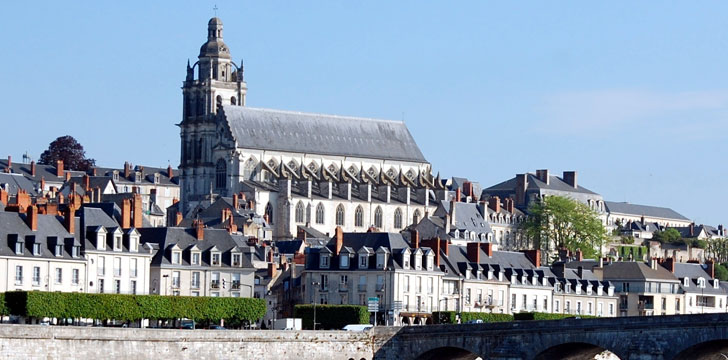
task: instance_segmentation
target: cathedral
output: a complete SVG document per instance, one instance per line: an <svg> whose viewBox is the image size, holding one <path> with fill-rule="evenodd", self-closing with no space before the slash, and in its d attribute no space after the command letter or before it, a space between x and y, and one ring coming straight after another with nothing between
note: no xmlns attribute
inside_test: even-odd
<svg viewBox="0 0 728 360"><path fill-rule="evenodd" d="M246 107L247 85L245 81L242 61L236 65L223 38L223 24L217 16L208 22L207 41L202 45L197 63L187 65L187 74L183 86L183 118L180 124L181 150L180 175L181 197L179 209L186 216L193 216L189 210L220 197L241 197L259 215L265 219L274 240L294 238L301 229L312 229L323 234L332 233L337 225L347 232L363 232L373 228L379 231L397 232L433 212L439 200L449 200L447 191L439 178L432 175L431 167L403 122L354 117Z"/></svg>

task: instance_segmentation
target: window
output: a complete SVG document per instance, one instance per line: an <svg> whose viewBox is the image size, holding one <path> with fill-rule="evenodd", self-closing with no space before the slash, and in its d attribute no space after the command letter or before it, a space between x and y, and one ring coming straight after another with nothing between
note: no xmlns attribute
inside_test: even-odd
<svg viewBox="0 0 728 360"><path fill-rule="evenodd" d="M522 307L524 310L527 306L527 296L528 295L524 294L522 296Z"/></svg>
<svg viewBox="0 0 728 360"><path fill-rule="evenodd" d="M191 296L195 297L199 297L200 296L200 292L198 291L193 291L192 293L191 291Z"/></svg>
<svg viewBox="0 0 728 360"><path fill-rule="evenodd" d="M410 290L410 278L407 274L405 277L404 275L404 290L405 292L409 292Z"/></svg>
<svg viewBox="0 0 728 360"><path fill-rule="evenodd" d="M346 254L344 254L340 255L340 267L345 269L349 267L349 257L348 253Z"/></svg>
<svg viewBox="0 0 728 360"><path fill-rule="evenodd" d="M348 283L348 275L341 275L340 278L340 284L346 286Z"/></svg>
<svg viewBox="0 0 728 360"><path fill-rule="evenodd" d="M609 316L614 315L614 304L612 303L610 303L608 307L609 309Z"/></svg>
<svg viewBox="0 0 728 360"><path fill-rule="evenodd" d="M15 284L18 285L22 285L23 279L23 267L19 265L16 266Z"/></svg>
<svg viewBox="0 0 728 360"><path fill-rule="evenodd" d="M419 223L419 220L421 216L420 210L419 212L418 208L417 210L415 210L413 217L413 224L415 224Z"/></svg>
<svg viewBox="0 0 728 360"><path fill-rule="evenodd" d="M403 228L402 227L402 213L401 209L397 208L394 213L394 228L399 229Z"/></svg>
<svg viewBox="0 0 728 360"><path fill-rule="evenodd" d="M362 227L363 225L363 209L361 206L357 206L357 207L355 210L355 226L358 227Z"/></svg>
<svg viewBox="0 0 728 360"><path fill-rule="evenodd" d="M328 275L324 274L321 274L321 279L320 284L322 292L323 291L327 291L328 289Z"/></svg>
<svg viewBox="0 0 728 360"><path fill-rule="evenodd" d="M422 277L418 276L416 279L416 291L417 293L421 293L422 291Z"/></svg>
<svg viewBox="0 0 728 360"><path fill-rule="evenodd" d="M383 215L381 207L377 206L376 210L375 208L374 219L374 226L378 228L382 228L382 217Z"/></svg>
<svg viewBox="0 0 728 360"><path fill-rule="evenodd" d="M559 300L555 300L554 305L554 311L555 313L559 313L560 311L560 302Z"/></svg>
<svg viewBox="0 0 728 360"><path fill-rule="evenodd" d="M73 269L72 272L72 285L79 285L80 279L80 273L79 269Z"/></svg>
<svg viewBox="0 0 728 360"><path fill-rule="evenodd" d="M587 314L590 315L592 314L593 310L593 304L592 302L588 302L587 305Z"/></svg>
<svg viewBox="0 0 728 360"><path fill-rule="evenodd" d="M119 257L115 257L114 260L114 276L116 277L120 277L121 275L121 258Z"/></svg>
<svg viewBox="0 0 728 360"><path fill-rule="evenodd" d="M191 254L191 264L194 265L200 265L200 254L199 252L195 252Z"/></svg>
<svg viewBox="0 0 728 360"><path fill-rule="evenodd" d="M517 301L516 294L512 294L511 299L511 309L514 310L517 308L517 304L516 303Z"/></svg>
<svg viewBox="0 0 728 360"><path fill-rule="evenodd" d="M339 204L336 209L336 225L341 226L345 225L344 224L344 221L345 213L343 205Z"/></svg>
<svg viewBox="0 0 728 360"><path fill-rule="evenodd" d="M545 297L543 300L543 308L544 312L548 312L548 297Z"/></svg>
<svg viewBox="0 0 728 360"><path fill-rule="evenodd" d="M368 268L368 255L366 254L360 254L359 259L359 268L363 268L364 269Z"/></svg>
<svg viewBox="0 0 728 360"><path fill-rule="evenodd" d="M98 260L98 267L97 269L98 275L104 275L105 271L105 258L103 257L99 257Z"/></svg>
<svg viewBox="0 0 728 360"><path fill-rule="evenodd" d="M269 203L267 203L265 209L265 215L267 218L268 219L264 219L269 223L267 224L272 224L274 223L274 219L272 205Z"/></svg>
<svg viewBox="0 0 728 360"><path fill-rule="evenodd" d="M130 277L136 277L137 275L137 268L138 264L137 263L137 259L133 258L134 259L130 259Z"/></svg>
<svg viewBox="0 0 728 360"><path fill-rule="evenodd" d="M192 275L191 283L191 287L195 289L199 289L200 287L200 272L193 272Z"/></svg>
<svg viewBox="0 0 728 360"><path fill-rule="evenodd" d="M216 175L215 179L216 179L215 183L217 189L222 189L226 188L227 167L224 159L218 159L216 166Z"/></svg>
<svg viewBox="0 0 728 360"><path fill-rule="evenodd" d="M63 245L61 244L57 244L55 247L55 256L59 257L63 255Z"/></svg>
<svg viewBox="0 0 728 360"><path fill-rule="evenodd" d="M104 293L104 279L98 279L98 289L99 293Z"/></svg>
<svg viewBox="0 0 728 360"><path fill-rule="evenodd" d="M242 266L241 265L241 254L232 254L232 265L236 267Z"/></svg>
<svg viewBox="0 0 728 360"><path fill-rule="evenodd" d="M62 268L56 268L55 271L55 283L58 284L62 284L63 277Z"/></svg>
<svg viewBox="0 0 728 360"><path fill-rule="evenodd" d="M122 237L120 236L114 236L114 251L121 251L122 247Z"/></svg>
<svg viewBox="0 0 728 360"><path fill-rule="evenodd" d="M40 254L41 256L41 245L38 243L34 243L33 246L33 255L39 256Z"/></svg>
<svg viewBox="0 0 728 360"><path fill-rule="evenodd" d="M432 294L433 293L434 285L434 279L431 277L428 278L427 290L428 294Z"/></svg>
<svg viewBox="0 0 728 360"><path fill-rule="evenodd" d="M679 312L680 310L680 299L675 299L675 311Z"/></svg>
<svg viewBox="0 0 728 360"><path fill-rule="evenodd" d="M705 279L703 278L698 278L697 284L699 288L705 288Z"/></svg>
<svg viewBox="0 0 728 360"><path fill-rule="evenodd" d="M386 261L386 253L382 252L378 253L377 253L376 257L377 263L377 269L384 269Z"/></svg>
<svg viewBox="0 0 728 360"><path fill-rule="evenodd" d="M238 290L240 287L241 282L240 277L241 279L241 274L239 273L233 273L232 276L232 289L234 290Z"/></svg>
<svg viewBox="0 0 728 360"><path fill-rule="evenodd" d="M18 255L23 255L24 253L24 242L20 241L17 241L15 244L15 254Z"/></svg>
<svg viewBox="0 0 728 360"><path fill-rule="evenodd" d="M172 256L172 264L180 264L181 262L181 252L177 251L173 251Z"/></svg>
<svg viewBox="0 0 728 360"><path fill-rule="evenodd" d="M33 268L33 275L32 282L33 286L39 286L40 284L40 277L41 279L40 271L40 267L37 266Z"/></svg>
<svg viewBox="0 0 728 360"><path fill-rule="evenodd" d="M303 204L300 201L296 204L295 209L295 222L298 223L303 223L304 221L304 208Z"/></svg>
<svg viewBox="0 0 728 360"><path fill-rule="evenodd" d="M220 263L221 254L219 253L212 253L211 258L212 259L211 264L213 266L220 266L221 262Z"/></svg>
<svg viewBox="0 0 728 360"><path fill-rule="evenodd" d="M316 211L315 220L317 224L324 224L324 207L322 203L319 203L316 208Z"/></svg>
<svg viewBox="0 0 728 360"><path fill-rule="evenodd" d="M130 290L131 294L136 294L137 292L137 281L135 280L131 280L130 283Z"/></svg>
<svg viewBox="0 0 728 360"><path fill-rule="evenodd" d="M179 288L180 286L180 272L178 271L173 271L172 274L172 287L175 288Z"/></svg>
<svg viewBox="0 0 728 360"><path fill-rule="evenodd" d="M72 257L76 258L80 257L80 246L72 246Z"/></svg>
<svg viewBox="0 0 728 360"><path fill-rule="evenodd" d="M116 294L121 294L121 280L115 280L114 282L115 286L114 290Z"/></svg>
<svg viewBox="0 0 728 360"><path fill-rule="evenodd" d="M320 260L320 267L323 268L328 268L329 266L329 255L327 254L322 254Z"/></svg>

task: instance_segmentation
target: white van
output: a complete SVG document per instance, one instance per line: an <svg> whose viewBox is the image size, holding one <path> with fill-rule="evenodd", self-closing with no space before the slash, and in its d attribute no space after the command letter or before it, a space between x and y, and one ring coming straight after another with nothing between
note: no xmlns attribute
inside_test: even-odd
<svg viewBox="0 0 728 360"><path fill-rule="evenodd" d="M347 331L361 332L366 331L372 328L374 326L370 324L350 324L345 326L342 330Z"/></svg>

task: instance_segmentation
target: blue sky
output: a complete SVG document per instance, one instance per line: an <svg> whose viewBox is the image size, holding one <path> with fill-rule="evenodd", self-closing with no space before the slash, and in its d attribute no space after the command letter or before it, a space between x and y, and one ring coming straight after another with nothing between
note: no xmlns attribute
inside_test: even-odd
<svg viewBox="0 0 728 360"><path fill-rule="evenodd" d="M728 3L656 2L436 2L432 1L286 2L279 1L42 2L4 2L0 7L0 37L5 50L0 58L0 111L1 156L10 155L19 160L26 150L35 160L54 138L68 134L77 138L99 165L121 167L125 160L150 166L177 165L179 157L178 123L181 119L181 87L188 58L194 61L206 35L206 25L216 3L225 26L225 39L236 62L244 58L250 106L404 120L429 161L445 176L465 176L489 186L519 173L548 167L553 172L578 170L580 184L611 200L671 207L702 224L726 223L728 131L728 32L725 20Z"/></svg>

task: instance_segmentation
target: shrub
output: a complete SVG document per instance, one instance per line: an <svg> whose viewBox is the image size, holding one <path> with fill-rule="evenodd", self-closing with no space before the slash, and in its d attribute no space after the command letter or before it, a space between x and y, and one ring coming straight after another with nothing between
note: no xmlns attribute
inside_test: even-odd
<svg viewBox="0 0 728 360"><path fill-rule="evenodd" d="M471 320L481 319L484 322L506 322L513 321L513 316L509 314L474 312L460 312L461 324ZM458 313L454 311L441 311L439 312L433 312L433 322L437 324L453 324L457 323L456 316Z"/></svg>
<svg viewBox="0 0 728 360"><path fill-rule="evenodd" d="M28 292L18 291L3 294L5 299L0 306L0 313L4 308L10 314L29 317L112 319L126 321L135 321L143 318L154 319L168 319L187 318L197 320L211 320L216 321L223 319L255 321L263 317L266 311L265 301L261 299L241 298L186 297L176 296L100 294L46 292Z"/></svg>
<svg viewBox="0 0 728 360"><path fill-rule="evenodd" d="M525 312L521 313L514 313L514 320L558 320L577 317L582 318L597 318L596 316L588 315L584 315L562 314L554 313L532 312Z"/></svg>
<svg viewBox="0 0 728 360"><path fill-rule="evenodd" d="M349 324L369 324L370 315L366 306L356 305L316 305L316 315L317 329L340 329ZM314 305L302 304L304 305L295 305L294 312L294 317L298 318L302 318L302 327L305 329L313 329L313 323Z"/></svg>

